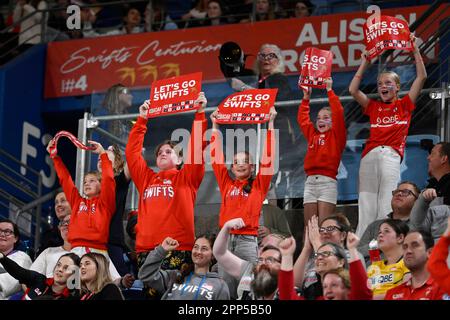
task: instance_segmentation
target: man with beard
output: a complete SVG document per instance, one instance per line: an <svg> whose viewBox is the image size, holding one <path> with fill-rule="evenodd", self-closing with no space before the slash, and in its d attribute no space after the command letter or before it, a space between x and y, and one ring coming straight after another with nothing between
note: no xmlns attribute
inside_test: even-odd
<svg viewBox="0 0 450 320"><path fill-rule="evenodd" d="M241 217L227 221L217 236L213 249L213 253L218 262L224 269L227 273L236 278L239 282L237 290L237 295L239 300L251 300L256 299L271 300L278 299L277 289L278 279L278 273L280 268L281 254L278 248L269 244L263 248L256 264L241 259L229 251L227 246L230 231L243 228L245 224Z"/></svg>
<svg viewBox="0 0 450 320"><path fill-rule="evenodd" d="M444 293L442 289L438 285L435 280L431 277L427 269L427 263L433 247L434 246L434 242L430 235L422 231L411 231L406 236L403 243L403 257L405 266L411 271L411 279L406 282L391 289L386 293L385 300L442 300Z"/></svg>

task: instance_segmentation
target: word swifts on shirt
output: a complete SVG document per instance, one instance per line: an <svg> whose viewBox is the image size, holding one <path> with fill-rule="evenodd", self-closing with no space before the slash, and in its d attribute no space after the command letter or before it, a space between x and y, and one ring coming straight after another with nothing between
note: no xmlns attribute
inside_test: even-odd
<svg viewBox="0 0 450 320"><path fill-rule="evenodd" d="M252 89L241 92L232 94L219 104L217 122L221 124L249 124L264 123L270 120L270 108L274 105L278 89Z"/></svg>
<svg viewBox="0 0 450 320"><path fill-rule="evenodd" d="M152 83L150 98L150 107L147 114L149 118L152 118L167 114L178 113L194 110L198 108L194 103L198 96L201 90L202 72L196 72L198 73L189 74L156 81Z"/></svg>
<svg viewBox="0 0 450 320"><path fill-rule="evenodd" d="M332 66L333 54L331 51L323 50L314 47L310 47L306 49L302 66L301 74L299 78L298 85L300 87L305 87L326 88L325 80L331 76L331 70Z"/></svg>
<svg viewBox="0 0 450 320"><path fill-rule="evenodd" d="M373 23L365 23L363 28L367 52L370 60L378 56L384 51L394 49L412 51L413 47L410 38L410 31L406 21L390 16L380 16L380 20Z"/></svg>

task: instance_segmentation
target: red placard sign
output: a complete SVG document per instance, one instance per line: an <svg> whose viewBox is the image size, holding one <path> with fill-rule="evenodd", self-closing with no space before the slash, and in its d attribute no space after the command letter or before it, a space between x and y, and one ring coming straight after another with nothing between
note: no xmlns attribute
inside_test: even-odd
<svg viewBox="0 0 450 320"><path fill-rule="evenodd" d="M193 104L197 98L199 93L201 90L202 72L195 73L174 77L153 82L151 89L150 100L150 107L148 111L148 117L151 118L174 113L179 113L196 109L198 107Z"/></svg>
<svg viewBox="0 0 450 320"><path fill-rule="evenodd" d="M323 50L314 47L310 47L306 49L302 66L301 74L299 80L298 85L303 86L319 88L326 88L325 80L331 76L331 70L332 66L333 54L331 51Z"/></svg>
<svg viewBox="0 0 450 320"><path fill-rule="evenodd" d="M251 89L230 95L219 105L217 118L217 122L221 124L249 124L264 123L268 121L269 119L270 108L274 105L278 89Z"/></svg>
<svg viewBox="0 0 450 320"><path fill-rule="evenodd" d="M390 16L380 16L379 21L370 21L373 23L365 23L363 27L367 51L370 59L374 58L381 54L384 51L393 49L402 50L413 50L412 44L410 40L410 33L408 25L406 21Z"/></svg>

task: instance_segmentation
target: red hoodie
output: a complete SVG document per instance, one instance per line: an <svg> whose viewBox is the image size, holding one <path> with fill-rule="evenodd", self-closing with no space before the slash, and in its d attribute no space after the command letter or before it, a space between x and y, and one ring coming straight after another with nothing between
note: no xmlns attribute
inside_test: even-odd
<svg viewBox="0 0 450 320"><path fill-rule="evenodd" d="M81 197L66 167L59 156L53 158L55 169L64 192L72 208L68 234L68 242L74 247L88 247L106 251L109 234L110 221L115 211L115 181L111 162L106 153L100 155L102 170L101 190L99 195L90 199Z"/></svg>
<svg viewBox="0 0 450 320"><path fill-rule="evenodd" d="M197 192L204 175L203 149L205 145L202 141L207 124L204 112L195 114L188 147L188 159L181 170L176 169L166 170L155 173L147 164L141 153L148 122L140 116L130 133L125 153L131 177L140 193L136 231L136 252L146 252L156 248L167 236L176 239L180 244L177 250L192 250L195 236L194 231L194 208Z"/></svg>
<svg viewBox="0 0 450 320"><path fill-rule="evenodd" d="M304 169L307 176L314 175L323 175L335 179L337 175L340 162L346 143L346 132L344 116L344 111L339 99L330 89L328 96L332 114L332 125L331 129L321 134L314 126L310 119L309 110L309 100L303 100L298 111L298 123L308 143L308 149L304 161Z"/></svg>
<svg viewBox="0 0 450 320"><path fill-rule="evenodd" d="M269 189L273 173L274 152L272 150L274 143L273 131L268 129L265 149L268 151L263 154L260 170L253 182L250 194L246 193L243 188L248 182L248 180L240 181L229 176L227 168L224 163L224 157L222 149L222 142L216 130L214 129L211 140L211 152L212 166L220 189L222 201L219 218L219 225L221 229L226 221L236 218L242 218L247 226L243 228L231 231L232 234L252 235L257 236L258 232L259 219L262 208L263 202Z"/></svg>
<svg viewBox="0 0 450 320"><path fill-rule="evenodd" d="M433 249L428 261L427 267L432 277L442 290L446 293L450 295L450 270L447 264L447 258L449 253L448 249L450 245L450 237L446 237L442 236Z"/></svg>

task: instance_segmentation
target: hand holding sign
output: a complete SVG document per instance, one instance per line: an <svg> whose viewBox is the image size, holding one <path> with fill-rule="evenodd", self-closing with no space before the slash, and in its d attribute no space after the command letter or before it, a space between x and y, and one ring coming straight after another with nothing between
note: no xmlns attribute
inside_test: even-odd
<svg viewBox="0 0 450 320"><path fill-rule="evenodd" d="M195 102L194 103L195 106L198 106L197 112L200 113L200 112L204 112L204 110L207 104L207 100L205 95L204 92L200 92Z"/></svg>
<svg viewBox="0 0 450 320"><path fill-rule="evenodd" d="M308 47L305 52L301 73L298 84L300 87L304 86L321 88L325 88L324 79L331 77L331 70L333 55L331 51L322 50L317 48Z"/></svg>
<svg viewBox="0 0 450 320"><path fill-rule="evenodd" d="M153 82L150 96L151 106L148 110L147 118L157 117L163 115L175 113L179 113L196 109L195 98L196 100L201 90L201 86L202 72L195 73L161 80Z"/></svg>
<svg viewBox="0 0 450 320"><path fill-rule="evenodd" d="M150 107L150 100L145 100L143 104L139 107L139 116L145 119L149 118L148 117L148 111Z"/></svg>
<svg viewBox="0 0 450 320"><path fill-rule="evenodd" d="M369 24L366 22L363 27L366 44L366 49L369 55L369 59L373 59L379 55L384 51L394 49L407 50L411 51L413 48L410 37L410 32L406 21L390 16L381 16L379 22Z"/></svg>
<svg viewBox="0 0 450 320"><path fill-rule="evenodd" d="M245 124L264 123L270 120L270 108L274 105L276 96L278 89L250 89L243 92L233 94L227 97L218 107L218 112L215 116L216 122L220 124Z"/></svg>

